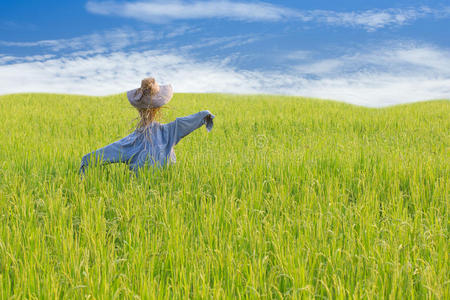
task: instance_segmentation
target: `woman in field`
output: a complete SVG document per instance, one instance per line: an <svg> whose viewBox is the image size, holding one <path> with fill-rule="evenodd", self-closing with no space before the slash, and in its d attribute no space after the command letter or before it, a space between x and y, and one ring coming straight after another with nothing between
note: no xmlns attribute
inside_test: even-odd
<svg viewBox="0 0 450 300"><path fill-rule="evenodd" d="M169 102L172 98L173 94L173 90L171 85L158 85L154 78L144 78L141 83L141 87L127 92L127 97L131 105L135 107L138 111L140 116L139 122L134 132L118 141L85 155L82 159L80 173L84 174L87 167L92 163L97 162L102 165L112 163L124 163L128 164L130 169L137 172L139 168L145 165L158 166L162 166L168 163L174 163L176 159L173 148L181 139L200 127L205 123L208 133L212 128L214 115L206 110L184 117L176 118L175 121L165 124L160 124L157 120L161 107Z"/></svg>

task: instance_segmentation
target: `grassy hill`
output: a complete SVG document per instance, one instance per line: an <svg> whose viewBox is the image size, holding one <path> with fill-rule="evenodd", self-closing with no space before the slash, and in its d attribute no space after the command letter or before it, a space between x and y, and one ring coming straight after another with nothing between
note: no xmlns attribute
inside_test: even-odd
<svg viewBox="0 0 450 300"><path fill-rule="evenodd" d="M53 298L144 298L301 298L450 298L449 245L450 101L433 101L376 109L371 109L335 102L293 97L265 96L239 96L216 94L177 94L164 112L164 122L205 109L217 115L211 134L202 127L185 138L175 147L178 163L167 168L146 171L137 179L122 164L90 169L82 182L77 173L82 155L130 134L137 114L123 95L97 97L39 94L19 94L0 96L0 298L19 297L48 299Z"/></svg>

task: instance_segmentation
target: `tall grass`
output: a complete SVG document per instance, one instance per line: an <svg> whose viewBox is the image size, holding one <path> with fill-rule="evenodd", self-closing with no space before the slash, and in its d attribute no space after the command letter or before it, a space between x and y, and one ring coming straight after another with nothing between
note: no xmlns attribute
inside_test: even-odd
<svg viewBox="0 0 450 300"><path fill-rule="evenodd" d="M178 162L166 168L144 171L136 177L121 164L89 169L85 180L81 181L77 172L83 155L129 134L133 127L131 120L137 116L123 94L109 97L90 97L42 94L20 94L0 97L0 282L0 298L176 298L425 298L448 299L450 295L449 246L449 190L450 102L444 100L396 106L382 109L370 109L334 102L294 97L238 96L215 94L177 94L165 111L165 121L206 109L217 115L212 133L202 128L183 139L175 148Z"/></svg>

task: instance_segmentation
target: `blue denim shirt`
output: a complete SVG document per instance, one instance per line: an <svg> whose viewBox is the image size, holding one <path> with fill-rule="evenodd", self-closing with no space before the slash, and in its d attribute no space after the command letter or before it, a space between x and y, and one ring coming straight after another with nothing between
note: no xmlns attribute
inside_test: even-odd
<svg viewBox="0 0 450 300"><path fill-rule="evenodd" d="M111 144L83 156L80 169L80 173L84 174L86 168L96 160L102 165L112 163L127 163L130 169L136 172L138 169L146 164L154 166L162 166L167 164L176 162L176 157L173 148L181 139L200 127L205 123L208 133L212 128L214 115L206 110L184 117L176 118L175 121L165 124L154 122L147 128L149 132L135 131L129 135Z"/></svg>

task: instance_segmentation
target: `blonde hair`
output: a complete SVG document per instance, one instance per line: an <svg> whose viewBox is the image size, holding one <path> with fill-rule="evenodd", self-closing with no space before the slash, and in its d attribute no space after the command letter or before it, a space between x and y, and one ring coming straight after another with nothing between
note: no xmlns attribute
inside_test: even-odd
<svg viewBox="0 0 450 300"><path fill-rule="evenodd" d="M148 108L137 108L139 114L138 121L136 128L137 131L145 133L147 138L150 138L148 130L145 130L155 121L159 121L161 118L161 107L150 107ZM152 96L159 92L159 86L156 82L154 78L144 78L141 82L141 86L140 88L143 94L144 95L148 95Z"/></svg>
<svg viewBox="0 0 450 300"><path fill-rule="evenodd" d="M159 108L146 108L142 109L142 108L137 109L139 114L139 120L136 127L143 130L149 126L152 122L160 120L161 116L161 107L157 107Z"/></svg>

